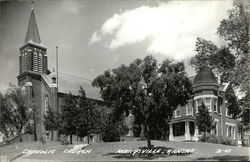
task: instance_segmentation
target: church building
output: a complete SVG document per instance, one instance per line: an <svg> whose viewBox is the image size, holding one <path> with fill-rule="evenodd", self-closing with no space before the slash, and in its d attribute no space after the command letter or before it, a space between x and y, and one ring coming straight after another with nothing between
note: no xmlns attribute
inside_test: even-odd
<svg viewBox="0 0 250 162"><path fill-rule="evenodd" d="M48 60L47 47L42 43L37 25L35 16L34 9L32 8L27 31L24 44L20 49L19 64L20 69L19 74L17 77L18 81L18 84L26 95L26 100L28 105L34 104L36 107L36 112L40 120L36 121L37 125L36 127L36 131L38 138L45 134L45 129L42 121L44 115L48 109L49 105L54 111L60 111L60 108L63 103L63 99L65 95L71 92L72 95L77 96L81 85L85 91L87 99L94 100L100 104L103 104L103 100L101 99L97 88L92 87L91 80L89 80L74 76L69 74L58 73L58 79L53 71L52 74L48 68Z"/></svg>

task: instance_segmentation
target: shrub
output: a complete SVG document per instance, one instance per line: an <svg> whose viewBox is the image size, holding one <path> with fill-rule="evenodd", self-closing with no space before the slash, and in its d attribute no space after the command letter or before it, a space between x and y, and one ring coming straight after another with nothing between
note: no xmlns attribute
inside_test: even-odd
<svg viewBox="0 0 250 162"><path fill-rule="evenodd" d="M67 136L65 136L61 135L60 137L61 145L69 145L69 142Z"/></svg>
<svg viewBox="0 0 250 162"><path fill-rule="evenodd" d="M115 142L120 141L120 134L118 130L113 124L108 124L110 125L105 126L104 130L102 134L102 140L105 142Z"/></svg>
<svg viewBox="0 0 250 162"><path fill-rule="evenodd" d="M42 136L39 138L40 143L43 145L46 143L46 137Z"/></svg>
<svg viewBox="0 0 250 162"><path fill-rule="evenodd" d="M237 141L235 140L233 140L227 137L225 138L221 136L217 136L213 134L209 134L205 137L207 138L205 140L204 135L199 138L199 141L204 142L212 143L221 144L235 146L237 145Z"/></svg>
<svg viewBox="0 0 250 162"><path fill-rule="evenodd" d="M217 136L213 134L212 134L208 136L207 141L207 142L212 143L219 143L219 139L218 136Z"/></svg>

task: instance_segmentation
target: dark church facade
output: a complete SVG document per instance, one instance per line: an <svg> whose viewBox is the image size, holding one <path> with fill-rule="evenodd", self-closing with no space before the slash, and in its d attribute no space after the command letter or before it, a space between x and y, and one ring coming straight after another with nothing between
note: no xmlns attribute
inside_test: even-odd
<svg viewBox="0 0 250 162"><path fill-rule="evenodd" d="M63 101L64 96L69 93L72 93L72 95L77 96L81 85L86 93L86 97L91 100L95 100L97 102L102 104L103 100L101 99L97 88L92 87L91 80L81 78L68 74L58 73L58 78L56 78L56 74L53 70L52 74L48 68L48 63L47 50L46 46L42 43L37 25L35 16L34 9L32 8L27 31L24 44L20 49L19 64L20 69L17 77L18 83L26 97L26 101L28 105L35 105L36 112L40 120L36 120L36 133L38 138L40 138L45 135L46 135L46 131L44 127L43 120L44 115L50 106L54 111L58 111L60 112Z"/></svg>

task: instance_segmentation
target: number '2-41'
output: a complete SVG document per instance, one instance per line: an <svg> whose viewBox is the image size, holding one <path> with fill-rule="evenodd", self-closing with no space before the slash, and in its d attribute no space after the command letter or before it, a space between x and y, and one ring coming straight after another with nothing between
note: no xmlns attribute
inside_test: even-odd
<svg viewBox="0 0 250 162"><path fill-rule="evenodd" d="M223 150L224 149L219 149L215 152L218 153L222 153L223 152L228 153L232 150L231 149L227 149Z"/></svg>

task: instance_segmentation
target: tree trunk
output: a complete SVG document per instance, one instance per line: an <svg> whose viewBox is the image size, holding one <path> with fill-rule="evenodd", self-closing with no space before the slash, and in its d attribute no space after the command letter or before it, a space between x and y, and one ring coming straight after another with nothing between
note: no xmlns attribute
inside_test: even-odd
<svg viewBox="0 0 250 162"><path fill-rule="evenodd" d="M88 134L87 136L87 141L88 145L90 141L90 138Z"/></svg>
<svg viewBox="0 0 250 162"><path fill-rule="evenodd" d="M151 142L150 133L150 129L148 125L146 125L147 139L147 145L148 149L151 149Z"/></svg>
<svg viewBox="0 0 250 162"><path fill-rule="evenodd" d="M34 123L33 134L34 132L34 141L38 141L37 140L36 127L36 123Z"/></svg>
<svg viewBox="0 0 250 162"><path fill-rule="evenodd" d="M144 135L145 131L145 127L142 123L141 125L141 129L140 136L140 140L145 140L145 133Z"/></svg>
<svg viewBox="0 0 250 162"><path fill-rule="evenodd" d="M70 144L72 144L72 134L70 134Z"/></svg>

